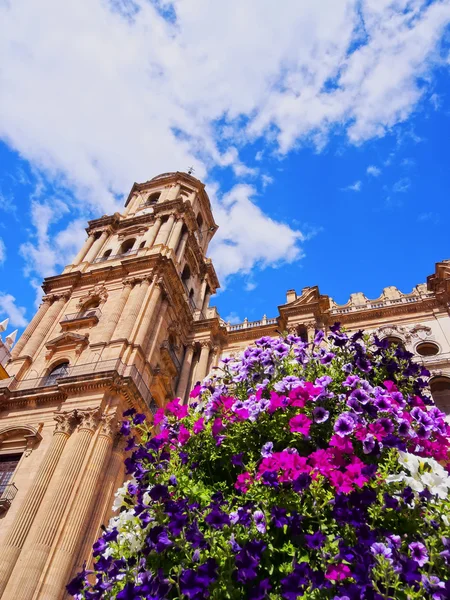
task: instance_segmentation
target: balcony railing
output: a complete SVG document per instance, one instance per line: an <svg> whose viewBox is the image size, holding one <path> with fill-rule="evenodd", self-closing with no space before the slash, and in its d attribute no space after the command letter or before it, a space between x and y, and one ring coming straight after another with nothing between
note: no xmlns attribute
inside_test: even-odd
<svg viewBox="0 0 450 600"><path fill-rule="evenodd" d="M9 484L0 484L0 513L4 512L8 510L18 490L14 483Z"/></svg>
<svg viewBox="0 0 450 600"><path fill-rule="evenodd" d="M153 414L158 408L148 387L135 365L125 365L119 358L93 363L87 363L79 365L68 366L64 373L58 374L57 376L51 375L38 378L31 378L18 381L13 377L2 381L5 385L0 387L6 388L13 392L26 390L47 388L61 384L68 378L80 377L94 375L107 375L116 374L124 378L130 378L134 384L142 398Z"/></svg>
<svg viewBox="0 0 450 600"><path fill-rule="evenodd" d="M106 261L122 259L123 258L127 258L130 256L136 255L138 253L138 249L133 249L124 253L113 255L103 256L95 258L93 262L96 263L101 263Z"/></svg>
<svg viewBox="0 0 450 600"><path fill-rule="evenodd" d="M176 354L174 350L167 340L166 340L162 343L161 348L161 350L165 350L169 355L173 363L177 370L178 371L180 371L181 367L181 363Z"/></svg>
<svg viewBox="0 0 450 600"><path fill-rule="evenodd" d="M97 308L90 309L76 313L66 314L63 318L61 322L62 324L81 320L99 320L101 314L101 310L97 306Z"/></svg>

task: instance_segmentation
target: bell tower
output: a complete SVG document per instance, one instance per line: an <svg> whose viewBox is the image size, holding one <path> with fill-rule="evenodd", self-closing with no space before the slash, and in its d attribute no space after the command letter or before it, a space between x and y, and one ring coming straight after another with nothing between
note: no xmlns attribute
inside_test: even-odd
<svg viewBox="0 0 450 600"><path fill-rule="evenodd" d="M123 411L131 407L149 416L177 394L185 399L190 383L204 377L217 359L223 327L214 308L209 308L209 299L219 285L211 260L206 257L208 246L217 228L203 184L191 175L179 172L162 174L144 183L133 185L122 212L90 221L84 246L62 274L45 279L43 303L15 346L7 370L10 377L0 382L0 433L5 426L16 433L20 459L14 474L18 494L0 517L0 599L5 600L60 600L65 597L64 585L88 557L101 525L108 517L114 491L123 480L123 446L115 431Z"/></svg>

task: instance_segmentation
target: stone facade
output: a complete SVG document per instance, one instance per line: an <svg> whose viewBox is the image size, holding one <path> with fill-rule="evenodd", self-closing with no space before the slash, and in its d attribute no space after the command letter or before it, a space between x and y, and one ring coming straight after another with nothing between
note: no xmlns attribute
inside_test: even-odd
<svg viewBox="0 0 450 600"><path fill-rule="evenodd" d="M432 370L432 389L440 406L450 410L450 261L439 262L433 275L407 295L392 287L385 288L379 299L369 301L362 293L352 294L348 303L341 306L312 286L298 294L290 289L275 318L229 326L208 303L219 285L212 263L206 256L209 243L217 228L203 183L186 173L167 173L132 188L122 214L118 213L89 222L88 237L76 258L60 275L45 279L43 303L13 349L7 368L10 377L0 381L0 465L8 464L10 480L17 489L16 497L0 502L0 599L5 600L60 600L66 597L64 585L90 555L90 549L99 532L100 525L109 519L114 491L123 481L123 444L116 431L122 412L131 406L149 415L176 395L186 400L190 388L217 364L221 356L235 354L259 337L292 330L309 340L317 327L326 329L338 320L350 330L369 329L402 343Z"/></svg>

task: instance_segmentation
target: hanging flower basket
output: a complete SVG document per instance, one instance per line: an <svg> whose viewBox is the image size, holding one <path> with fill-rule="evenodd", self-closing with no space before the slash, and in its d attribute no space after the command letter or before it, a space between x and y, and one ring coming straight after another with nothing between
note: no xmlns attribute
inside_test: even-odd
<svg viewBox="0 0 450 600"><path fill-rule="evenodd" d="M125 462L131 479L117 493L115 507L118 512L94 547L95 573L82 572L67 588L77 599L205 599L294 600L298 598L346 600L450 598L449 425L428 394L427 370L411 361L412 355L399 347L360 332L349 336L335 324L326 340L321 330L311 345L292 335L279 339L261 338L238 359L226 359L214 375L194 388L189 407L176 400L157 412L153 425L131 410L121 428L132 454Z"/></svg>

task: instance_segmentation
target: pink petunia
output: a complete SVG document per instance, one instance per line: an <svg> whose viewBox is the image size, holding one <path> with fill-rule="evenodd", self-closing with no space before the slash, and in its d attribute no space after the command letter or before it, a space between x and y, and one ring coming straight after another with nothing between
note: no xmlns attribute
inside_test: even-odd
<svg viewBox="0 0 450 600"><path fill-rule="evenodd" d="M235 488L240 491L244 493L246 493L253 482L253 478L249 472L246 472L239 475L238 475L236 483L234 485Z"/></svg>
<svg viewBox="0 0 450 600"><path fill-rule="evenodd" d="M343 438L343 437L337 435L333 435L329 443L330 446L335 447L345 453L349 454L353 453L353 446L351 440L347 437Z"/></svg>
<svg viewBox="0 0 450 600"><path fill-rule="evenodd" d="M292 432L300 433L306 436L308 436L312 421L304 414L299 414L291 418L289 422L290 430Z"/></svg>
<svg viewBox="0 0 450 600"><path fill-rule="evenodd" d="M351 575L350 568L346 565L342 563L334 565L329 565L325 575L326 579L333 581L341 581L345 579Z"/></svg>
<svg viewBox="0 0 450 600"><path fill-rule="evenodd" d="M165 413L164 409L163 408L159 408L156 412L153 419L153 423L155 426L159 424L164 419Z"/></svg>
<svg viewBox="0 0 450 600"><path fill-rule="evenodd" d="M397 392L398 390L397 386L394 382L390 380L387 380L383 382L383 383L388 392Z"/></svg>
<svg viewBox="0 0 450 600"><path fill-rule="evenodd" d="M182 446L186 444L189 439L191 435L188 429L182 424L180 428L178 436L178 440L179 442Z"/></svg>
<svg viewBox="0 0 450 600"><path fill-rule="evenodd" d="M166 407L166 411L174 415L177 419L181 419L188 415L188 406L180 404L181 400L177 398L172 401L168 403Z"/></svg>
<svg viewBox="0 0 450 600"><path fill-rule="evenodd" d="M200 394L201 390L201 386L200 385L196 385L190 393L189 396L191 398L197 398Z"/></svg>
<svg viewBox="0 0 450 600"><path fill-rule="evenodd" d="M216 418L214 421L212 428L212 434L215 438L225 427L221 418Z"/></svg>
<svg viewBox="0 0 450 600"><path fill-rule="evenodd" d="M193 427L193 431L196 435L197 434L204 430L204 419L205 418L201 417L194 423Z"/></svg>

